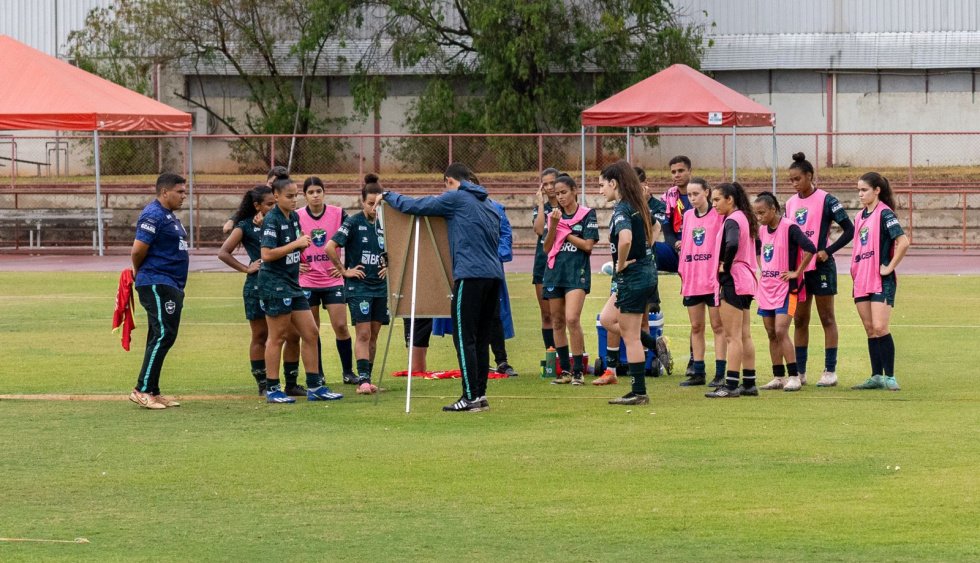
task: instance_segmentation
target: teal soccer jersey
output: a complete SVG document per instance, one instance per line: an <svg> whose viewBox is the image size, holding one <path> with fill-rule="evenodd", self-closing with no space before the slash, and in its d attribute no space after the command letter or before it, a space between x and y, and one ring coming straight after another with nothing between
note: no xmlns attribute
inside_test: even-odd
<svg viewBox="0 0 980 563"><path fill-rule="evenodd" d="M554 263L554 267L546 269L543 278L543 285L548 288L567 288L584 289L588 293L591 287L591 273L590 254L584 252L566 240L561 246ZM596 211L592 209L586 214L581 221L572 226L571 236L575 236L581 239L599 241L599 235ZM562 214L562 218L567 220L573 217Z"/></svg>
<svg viewBox="0 0 980 563"><path fill-rule="evenodd" d="M300 260L300 250L296 250L277 260L263 262L259 271L259 292L265 299L301 297L304 295L298 281ZM276 248L284 246L296 240L301 236L298 216L295 212L291 212L288 217L276 206L265 216L262 228L261 248Z"/></svg>
<svg viewBox="0 0 980 563"><path fill-rule="evenodd" d="M262 229L262 225L257 225L250 219L243 219L234 226L242 231L242 238L241 243L249 258L249 262L253 262L261 258L261 249ZM252 274L248 274L247 278L257 278L258 272Z"/></svg>
<svg viewBox="0 0 980 563"><path fill-rule="evenodd" d="M387 281L380 278L379 272L384 265L385 245L383 229L379 221L369 222L363 212L361 212L347 218L331 239L339 246L345 249L344 261L346 270L361 265L366 275L363 279L347 278L345 284L348 300L355 297L387 297Z"/></svg>
<svg viewBox="0 0 980 563"><path fill-rule="evenodd" d="M621 201L616 204L610 222L610 238L612 258L615 267L618 257L618 245L620 233L626 230L630 230L632 234L632 240L627 260L638 260L652 255L651 246L647 244L642 215L635 211L628 202Z"/></svg>

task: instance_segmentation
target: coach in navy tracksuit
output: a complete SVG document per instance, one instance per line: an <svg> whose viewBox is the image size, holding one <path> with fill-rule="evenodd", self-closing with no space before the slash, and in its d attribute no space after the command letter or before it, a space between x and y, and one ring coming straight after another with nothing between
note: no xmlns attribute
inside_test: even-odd
<svg viewBox="0 0 980 563"><path fill-rule="evenodd" d="M136 224L136 234L131 253L136 289L141 304L146 311L148 328L146 348L136 387L130 395L130 400L146 409L161 409L180 405L176 401L162 397L159 387L160 372L165 358L176 339L181 315L189 263L187 233L175 213L182 205L187 196L186 180L177 174L166 173L159 176L156 183L156 198L142 210Z"/></svg>
<svg viewBox="0 0 980 563"><path fill-rule="evenodd" d="M500 215L483 187L470 182L473 173L463 164L453 163L444 174L447 191L438 196L411 198L392 192L384 194L385 201L398 211L413 215L445 217L447 221L450 250L453 263L454 289L452 299L452 315L456 348L462 376L463 395L458 401L442 409L451 412L470 412L488 410L489 406L486 397L487 377L489 369L489 347L493 322L497 313L499 288L504 278L503 269L497 252L500 233Z"/></svg>

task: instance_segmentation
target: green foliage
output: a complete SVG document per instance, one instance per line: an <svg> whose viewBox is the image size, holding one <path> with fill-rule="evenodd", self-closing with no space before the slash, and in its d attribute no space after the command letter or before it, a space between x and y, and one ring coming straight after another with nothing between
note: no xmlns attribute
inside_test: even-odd
<svg viewBox="0 0 980 563"><path fill-rule="evenodd" d="M412 132L532 133L543 131L567 131L577 128L580 110L671 64L681 62L697 67L702 50L700 28L682 25L668 0L585 0L512 2L508 0L476 0L468 2L430 2L426 0L383 0L390 12L385 38L394 41L390 52L398 64L409 67L423 63L439 67L447 78L434 80L410 111L406 124Z"/></svg>

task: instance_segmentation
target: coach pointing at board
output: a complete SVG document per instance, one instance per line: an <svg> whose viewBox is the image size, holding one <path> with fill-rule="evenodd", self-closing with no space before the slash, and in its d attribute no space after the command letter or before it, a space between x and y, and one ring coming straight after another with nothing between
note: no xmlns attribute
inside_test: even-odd
<svg viewBox="0 0 980 563"><path fill-rule="evenodd" d="M448 412L477 412L489 409L486 393L492 321L497 314L499 286L504 276L497 252L500 227L500 217L484 188L471 182L472 173L464 164L454 163L449 166L444 175L446 190L442 195L413 198L392 192L384 193L384 200L393 208L403 213L414 215L443 217L447 220L450 251L452 257L454 285L451 305L455 342L462 378L463 395L459 400L442 408Z"/></svg>

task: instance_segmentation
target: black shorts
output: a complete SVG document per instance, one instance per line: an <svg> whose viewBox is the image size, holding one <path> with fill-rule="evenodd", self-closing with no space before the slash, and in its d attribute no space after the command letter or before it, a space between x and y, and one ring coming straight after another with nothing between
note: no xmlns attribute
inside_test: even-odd
<svg viewBox="0 0 980 563"><path fill-rule="evenodd" d="M538 252L536 249L532 270L532 284L538 285L543 283L543 278L547 265L547 254L543 252Z"/></svg>
<svg viewBox="0 0 980 563"><path fill-rule="evenodd" d="M356 324L371 322L378 322L384 325L389 323L388 301L386 297L349 297L347 301L351 316L352 322Z"/></svg>
<svg viewBox="0 0 980 563"><path fill-rule="evenodd" d="M416 318L414 325L414 338L412 342L412 347L419 348L428 348L431 334L433 329L433 319L429 318ZM405 345L408 347L411 331L410 319L406 317L403 320Z"/></svg>
<svg viewBox="0 0 980 563"><path fill-rule="evenodd" d="M295 311L309 310L310 306L308 300L302 296L296 297L265 297L260 301L260 305L266 316L273 317L289 314Z"/></svg>
<svg viewBox="0 0 980 563"><path fill-rule="evenodd" d="M734 285L723 284L721 287L721 300L738 309L743 310L750 310L753 297L752 295L737 295Z"/></svg>
<svg viewBox="0 0 980 563"><path fill-rule="evenodd" d="M329 305L341 304L342 305L346 303L344 285L327 288L303 288L304 293L310 303L311 308L320 307L325 308Z"/></svg>
<svg viewBox="0 0 980 563"><path fill-rule="evenodd" d="M634 314L642 314L646 312L648 305L652 303L655 296L659 304L659 295L656 270L651 262L647 264L635 264L627 267L625 271L614 275L613 280L616 287L616 307L621 313Z"/></svg>
<svg viewBox="0 0 980 563"><path fill-rule="evenodd" d="M589 289L577 287L544 287L542 291L542 297L544 300L557 299L561 299L565 298L566 294L572 291L578 290L582 290L587 294L589 293Z"/></svg>
<svg viewBox="0 0 980 563"><path fill-rule="evenodd" d="M836 264L832 257L824 262L818 262L815 270L805 272L804 277L805 288L808 296L812 295L817 296L832 296L837 294L837 277Z"/></svg>
<svg viewBox="0 0 980 563"><path fill-rule="evenodd" d="M720 304L716 295L714 294L701 294L703 295L684 296L682 301L684 307L692 307L702 303L710 307L718 307Z"/></svg>
<svg viewBox="0 0 980 563"><path fill-rule="evenodd" d="M882 277L882 291L854 298L854 303L865 302L869 301L874 302L885 303L894 308L897 289L897 281L893 275Z"/></svg>
<svg viewBox="0 0 980 563"><path fill-rule="evenodd" d="M246 319L250 321L264 319L266 315L261 305L261 300L259 290L256 282L250 280L246 282L243 288L243 298L245 314Z"/></svg>

